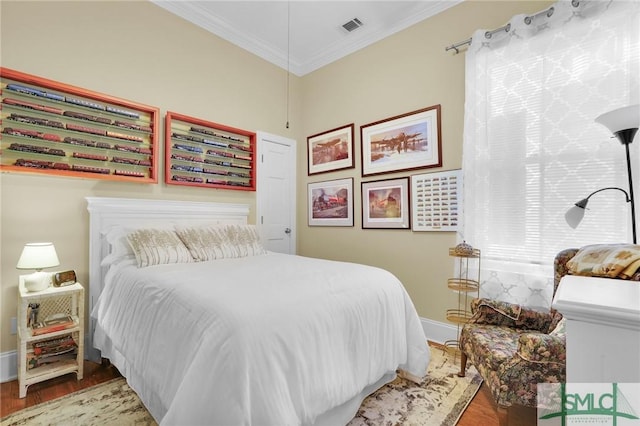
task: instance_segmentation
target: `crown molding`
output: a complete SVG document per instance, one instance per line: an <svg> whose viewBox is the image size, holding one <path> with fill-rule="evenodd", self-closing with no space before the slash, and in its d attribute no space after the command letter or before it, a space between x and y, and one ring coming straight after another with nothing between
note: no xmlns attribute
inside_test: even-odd
<svg viewBox="0 0 640 426"><path fill-rule="evenodd" d="M244 49L269 62L300 77L314 71L420 22L464 1L462 0L449 0L425 1L422 9L389 27L366 25L358 29L356 33L350 35L351 39L346 42L342 41L331 45L305 60L293 55L288 58L286 50L277 49L254 37L249 36L239 28L219 17L213 15L199 5L206 2L151 0L154 4L182 18L235 45Z"/></svg>

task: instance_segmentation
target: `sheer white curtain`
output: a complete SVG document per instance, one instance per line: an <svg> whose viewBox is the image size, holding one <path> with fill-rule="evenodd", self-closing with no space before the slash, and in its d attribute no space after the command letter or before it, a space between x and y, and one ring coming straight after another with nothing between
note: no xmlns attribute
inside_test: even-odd
<svg viewBox="0 0 640 426"><path fill-rule="evenodd" d="M546 308L550 306L553 286L553 258L561 249L603 242L631 242L630 207L620 191L603 191L592 198L582 223L575 231L566 224L564 214L574 203L600 188L614 185L628 191L625 150L606 128L593 121L597 116L613 109L640 102L640 3L636 1L583 1L577 2L561 1L553 4L553 15L539 14L527 25L523 14L513 17L508 31L501 31L486 39L486 30L476 31L466 54L466 94L463 154L464 191L462 239L482 251L481 296ZM640 137L636 137L631 149L636 200L640 200Z"/></svg>

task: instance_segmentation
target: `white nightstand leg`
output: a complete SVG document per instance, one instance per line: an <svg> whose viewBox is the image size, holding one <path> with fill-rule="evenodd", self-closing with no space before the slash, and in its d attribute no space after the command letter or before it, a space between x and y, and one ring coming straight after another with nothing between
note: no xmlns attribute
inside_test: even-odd
<svg viewBox="0 0 640 426"><path fill-rule="evenodd" d="M18 346L18 365L19 387L19 398L22 398L26 397L27 387L29 385L25 384L26 372L26 342L23 340Z"/></svg>

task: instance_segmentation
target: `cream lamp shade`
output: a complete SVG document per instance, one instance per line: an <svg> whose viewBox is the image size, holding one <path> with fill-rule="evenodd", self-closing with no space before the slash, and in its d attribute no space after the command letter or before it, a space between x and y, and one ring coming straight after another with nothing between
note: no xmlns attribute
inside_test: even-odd
<svg viewBox="0 0 640 426"><path fill-rule="evenodd" d="M636 104L617 109L603 114L597 117L595 121L609 129L611 132L619 138L621 142L626 144L631 143L636 132L640 126L640 104ZM628 130L634 131L632 132L634 133L623 140L620 133Z"/></svg>
<svg viewBox="0 0 640 426"><path fill-rule="evenodd" d="M50 274L41 271L43 269L58 266L60 263L53 243L49 242L41 243L27 243L24 247L16 267L18 269L36 270L33 274L28 275L24 277L25 288L29 291L41 291L47 288L50 283Z"/></svg>
<svg viewBox="0 0 640 426"><path fill-rule="evenodd" d="M595 121L610 130L625 148L626 153L627 173L629 184L629 191L616 187L611 187L600 189L591 193L588 197L578 202L569 210L565 216L566 221L571 226L575 228L582 218L588 201L591 196L601 191L609 189L615 189L624 193L627 201L631 207L632 238L635 245L637 241L636 219L631 160L629 146L633 141L637 133L640 126L640 104L635 104L613 110L598 116Z"/></svg>

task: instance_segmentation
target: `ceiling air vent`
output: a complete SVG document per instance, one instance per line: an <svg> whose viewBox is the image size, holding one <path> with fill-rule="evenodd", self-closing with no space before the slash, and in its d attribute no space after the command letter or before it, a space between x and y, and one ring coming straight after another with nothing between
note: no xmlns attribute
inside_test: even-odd
<svg viewBox="0 0 640 426"><path fill-rule="evenodd" d="M342 25L342 26L346 31L351 32L362 26L364 24L357 18L355 18L351 20Z"/></svg>

